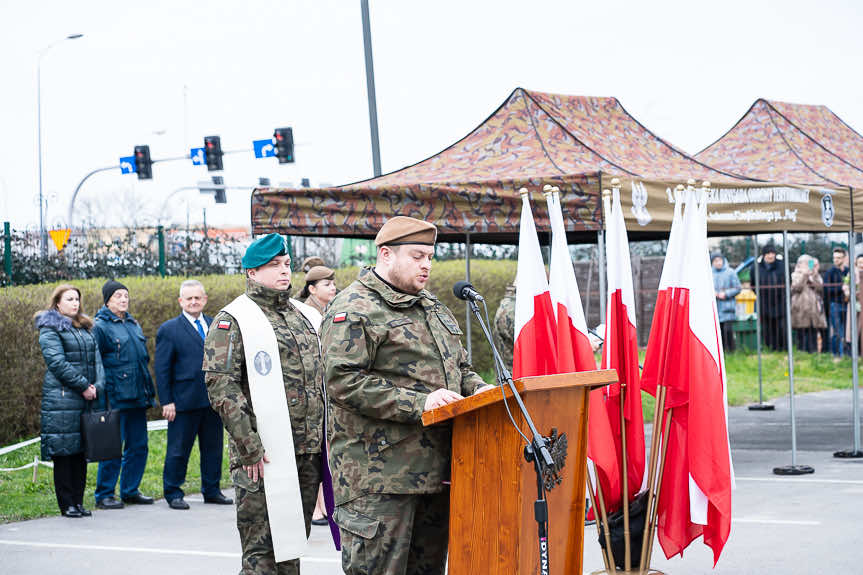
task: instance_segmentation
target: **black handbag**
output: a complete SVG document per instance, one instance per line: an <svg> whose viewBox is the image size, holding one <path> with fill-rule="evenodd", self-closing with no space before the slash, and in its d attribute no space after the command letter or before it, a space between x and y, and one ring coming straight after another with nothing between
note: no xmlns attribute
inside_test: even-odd
<svg viewBox="0 0 863 575"><path fill-rule="evenodd" d="M120 458L122 454L122 448L120 418L120 413L111 409L106 400L106 410L92 411L92 401L87 401L88 407L81 415L81 433L85 456L88 462L102 461Z"/></svg>

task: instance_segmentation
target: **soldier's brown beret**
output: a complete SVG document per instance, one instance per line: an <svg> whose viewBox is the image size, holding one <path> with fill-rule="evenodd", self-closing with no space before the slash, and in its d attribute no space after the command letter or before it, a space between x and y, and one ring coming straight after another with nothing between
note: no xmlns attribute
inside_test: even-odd
<svg viewBox="0 0 863 575"><path fill-rule="evenodd" d="M307 272L313 267L318 266L324 266L325 264L324 260L318 256L309 256L304 259L300 267L301 270Z"/></svg>
<svg viewBox="0 0 863 575"><path fill-rule="evenodd" d="M433 224L410 217L402 216L396 216L387 221L380 229L375 239L376 246L391 246L411 244L416 244L434 246L438 229Z"/></svg>
<svg viewBox="0 0 863 575"><path fill-rule="evenodd" d="M314 266L306 273L305 280L307 284L326 279L333 279L335 275L334 270L324 266Z"/></svg>

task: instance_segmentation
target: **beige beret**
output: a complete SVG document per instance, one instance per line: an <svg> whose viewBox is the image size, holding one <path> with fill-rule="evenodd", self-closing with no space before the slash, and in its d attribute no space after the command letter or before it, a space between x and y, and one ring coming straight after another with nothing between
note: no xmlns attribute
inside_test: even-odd
<svg viewBox="0 0 863 575"><path fill-rule="evenodd" d="M324 266L314 266L306 273L305 280L307 284L326 279L333 279L335 275L334 270Z"/></svg>
<svg viewBox="0 0 863 575"><path fill-rule="evenodd" d="M437 228L433 224L410 217L402 216L396 216L387 221L380 229L375 239L376 246L393 245L417 244L433 246L436 240Z"/></svg>

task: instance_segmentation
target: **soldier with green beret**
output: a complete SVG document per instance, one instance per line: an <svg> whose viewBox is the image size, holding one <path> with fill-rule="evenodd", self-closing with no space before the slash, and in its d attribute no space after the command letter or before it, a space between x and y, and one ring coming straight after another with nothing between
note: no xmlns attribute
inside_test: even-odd
<svg viewBox="0 0 863 575"><path fill-rule="evenodd" d="M299 574L299 552L292 551L305 546L319 483L329 484L325 445L325 393L322 376L323 368L318 337L310 321L290 302L291 263L286 240L278 234L270 234L252 242L241 260L247 276L247 290L214 318L205 341L203 371L211 404L221 417L230 437L230 468L236 494L237 525L242 545L242 575L261 574ZM271 374L281 374L274 387L265 385ZM294 498L281 500L287 483ZM275 490L266 484L269 479L280 488ZM292 560L277 559L281 555Z"/></svg>
<svg viewBox="0 0 863 575"><path fill-rule="evenodd" d="M455 401L488 387L471 369L461 342L462 331L449 309L427 290L437 230L433 224L402 216L391 218L379 231L375 240L378 250L375 267L362 269L358 278L329 304L322 326L326 386L330 404L331 460L336 508L334 518L341 529L343 571L349 575L444 574L446 564L449 511L448 481L450 468L451 426L424 427L420 421L423 412Z"/></svg>

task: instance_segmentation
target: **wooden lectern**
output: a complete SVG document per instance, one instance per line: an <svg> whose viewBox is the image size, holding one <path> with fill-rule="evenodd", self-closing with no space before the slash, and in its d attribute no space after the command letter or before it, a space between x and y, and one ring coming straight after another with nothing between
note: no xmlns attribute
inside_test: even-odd
<svg viewBox="0 0 863 575"><path fill-rule="evenodd" d="M524 459L524 441L509 420L501 389L497 388L424 413L423 424L427 426L453 420L448 573L452 575L532 575L540 570L537 526L534 516L534 502L537 498L536 475L532 464ZM555 428L559 434L566 434L568 447L564 465L560 473L561 483L546 494L549 510L550 573L562 575L581 574L584 530L588 408L589 390L619 381L615 369L524 378L514 382L539 433L548 438ZM531 435L509 389L505 387L509 411L523 434Z"/></svg>

